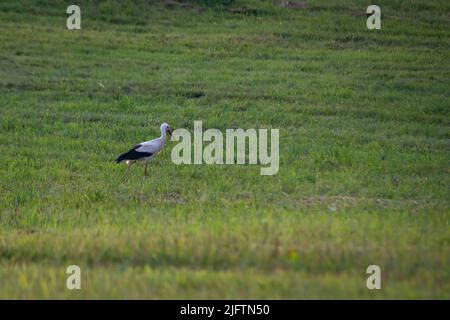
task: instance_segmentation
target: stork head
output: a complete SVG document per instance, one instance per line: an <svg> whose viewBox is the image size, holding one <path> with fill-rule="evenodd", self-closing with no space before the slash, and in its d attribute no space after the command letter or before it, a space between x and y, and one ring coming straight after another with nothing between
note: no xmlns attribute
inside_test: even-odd
<svg viewBox="0 0 450 320"><path fill-rule="evenodd" d="M173 132L172 128L166 123L162 123L161 126L161 133L166 133L170 135L171 136L172 136L172 132Z"/></svg>

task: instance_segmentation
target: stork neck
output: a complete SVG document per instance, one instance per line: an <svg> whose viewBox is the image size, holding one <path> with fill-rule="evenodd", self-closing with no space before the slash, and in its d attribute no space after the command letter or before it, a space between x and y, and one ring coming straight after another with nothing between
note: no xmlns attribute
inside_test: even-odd
<svg viewBox="0 0 450 320"><path fill-rule="evenodd" d="M164 142L165 141L166 135L166 131L163 129L161 129L161 138Z"/></svg>

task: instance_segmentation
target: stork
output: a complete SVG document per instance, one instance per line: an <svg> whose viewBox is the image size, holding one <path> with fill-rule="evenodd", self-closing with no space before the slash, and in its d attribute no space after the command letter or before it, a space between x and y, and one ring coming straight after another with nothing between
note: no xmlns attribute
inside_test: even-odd
<svg viewBox="0 0 450 320"><path fill-rule="evenodd" d="M127 152L120 155L115 161L119 163L125 160L128 166L125 172L125 176L132 165L139 161L143 161L144 165L144 180L147 176L147 169L148 163L155 155L161 151L164 146L166 138L166 133L172 136L172 130L167 123L162 123L160 128L161 132L161 137L148 141L142 142L136 145L131 149Z"/></svg>

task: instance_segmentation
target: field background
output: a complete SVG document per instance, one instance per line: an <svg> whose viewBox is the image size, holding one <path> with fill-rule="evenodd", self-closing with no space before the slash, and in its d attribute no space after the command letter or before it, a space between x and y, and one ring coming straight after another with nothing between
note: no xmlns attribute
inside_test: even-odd
<svg viewBox="0 0 450 320"><path fill-rule="evenodd" d="M67 31L65 10L71 1L35 1L1 1L0 9L0 298L173 298L277 298L296 299L323 298L450 298L449 165L450 5L449 1L375 1L382 9L382 30L367 31L365 11L369 1L303 1L284 6L275 1L121 1L81 2L82 31ZM134 167L127 180L121 180L125 167L111 161L137 142L159 136L159 125L165 121L175 128L193 128L193 120L203 120L203 128L280 128L280 170L276 176L259 176L259 166L175 166L170 159L171 141L150 167L151 178L143 182L141 167ZM65 289L66 267L72 263L82 267L82 291ZM382 290L366 289L366 268L373 263L382 269Z"/></svg>

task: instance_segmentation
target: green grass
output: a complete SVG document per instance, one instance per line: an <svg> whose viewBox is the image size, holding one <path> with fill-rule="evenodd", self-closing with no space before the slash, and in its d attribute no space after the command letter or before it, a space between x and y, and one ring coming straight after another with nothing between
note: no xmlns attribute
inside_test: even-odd
<svg viewBox="0 0 450 320"><path fill-rule="evenodd" d="M0 3L0 298L247 298L300 299L317 298L450 298L449 164L450 6L448 1L377 1L382 9L382 30L367 31L365 11L368 4L357 1L307 1L303 10L284 8L267 1L182 1L184 5L164 5L163 1L81 2L82 31L66 31L66 1L13 1ZM158 136L160 123L167 121L172 127L193 129L193 120L203 120L203 128L280 128L280 170L276 176L260 176L258 166L173 165L170 158L171 141L150 167L151 178L143 182L141 168L134 167L126 181L121 179L125 168L111 161L135 143ZM82 267L82 291L65 289L65 268L73 263ZM366 267L374 263L382 267L382 290L366 289Z"/></svg>

